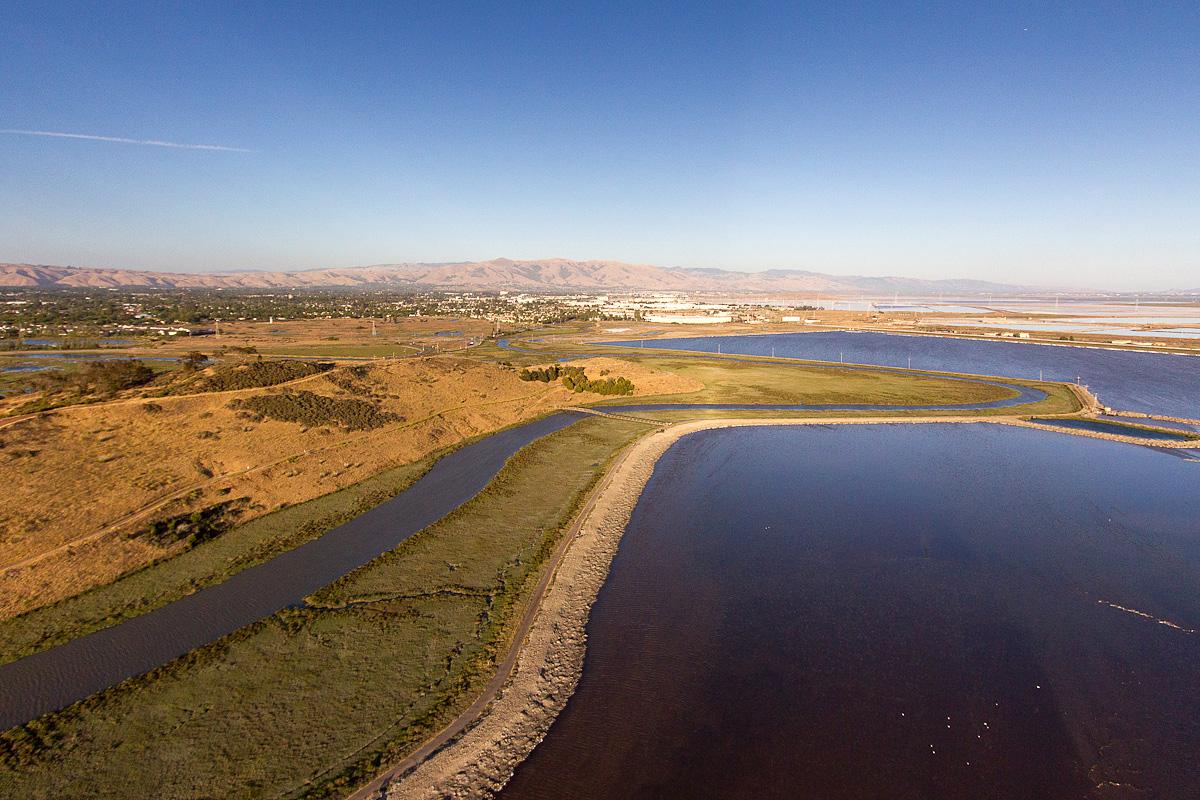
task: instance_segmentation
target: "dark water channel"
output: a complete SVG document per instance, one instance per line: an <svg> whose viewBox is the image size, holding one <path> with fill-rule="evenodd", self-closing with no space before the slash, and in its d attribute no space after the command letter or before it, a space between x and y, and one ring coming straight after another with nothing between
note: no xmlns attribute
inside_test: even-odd
<svg viewBox="0 0 1200 800"><path fill-rule="evenodd" d="M794 358L987 375L1085 383L1106 404L1113 408L1200 419L1200 357L1080 347L850 331L808 333L657 339L605 343L627 346L717 352Z"/></svg>
<svg viewBox="0 0 1200 800"><path fill-rule="evenodd" d="M401 494L320 537L214 585L151 612L0 667L0 730L20 724L149 670L286 607L300 603L305 596L389 550L470 499L495 476L509 456L528 443L576 422L581 415L562 412L491 436L461 448L438 460L430 471Z"/></svg>
<svg viewBox="0 0 1200 800"><path fill-rule="evenodd" d="M1200 798L1200 584L1200 465L1134 445L983 424L718 429L684 438L663 457L638 505L590 619L584 676L564 712L501 796L507 800L617 798L912 798Z"/></svg>
<svg viewBox="0 0 1200 800"><path fill-rule="evenodd" d="M1095 419L1062 419L1033 417L1030 421L1046 424L1098 433L1136 437L1154 441L1186 441L1195 440L1194 432L1161 430L1152 430L1132 425L1115 424L1107 421ZM1146 424L1154 425L1158 424L1150 421Z"/></svg>

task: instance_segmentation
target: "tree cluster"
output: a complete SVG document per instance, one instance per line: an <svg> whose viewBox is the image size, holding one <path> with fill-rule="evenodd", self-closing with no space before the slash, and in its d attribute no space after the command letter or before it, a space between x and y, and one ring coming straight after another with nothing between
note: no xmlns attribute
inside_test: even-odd
<svg viewBox="0 0 1200 800"><path fill-rule="evenodd" d="M625 377L605 378L597 380L588 379L582 367L555 364L545 368L523 369L517 374L520 379L527 381L540 381L548 383L560 379L564 387L575 392L589 392L605 395L631 395L635 388L634 384Z"/></svg>
<svg viewBox="0 0 1200 800"><path fill-rule="evenodd" d="M99 394L110 395L122 390L142 386L152 381L155 377L154 371L140 360L120 359L118 360L100 360L89 362L78 371L70 372L48 372L39 374L36 383L37 387L47 391L61 391L73 389L81 394Z"/></svg>
<svg viewBox="0 0 1200 800"><path fill-rule="evenodd" d="M335 365L330 362L322 362L291 360L259 360L218 366L209 374L203 376L197 381L174 388L181 392L207 391L212 392L268 387L331 370ZM186 372L194 372L203 364L199 363Z"/></svg>
<svg viewBox="0 0 1200 800"><path fill-rule="evenodd" d="M555 381L569 370L577 370L582 372L582 368L576 367L565 367L555 364L545 368L524 368L518 373L518 377L522 380L527 381L539 381L547 383Z"/></svg>
<svg viewBox="0 0 1200 800"><path fill-rule="evenodd" d="M230 528L242 511L248 499L243 497L218 503L198 510L155 521L142 531L132 534L131 538L144 537L160 547L166 547L180 541L185 541L189 548L215 538Z"/></svg>
<svg viewBox="0 0 1200 800"><path fill-rule="evenodd" d="M183 371L188 372L192 372L197 371L207 365L209 361L208 356L201 352L197 351L190 351L178 360Z"/></svg>
<svg viewBox="0 0 1200 800"><path fill-rule="evenodd" d="M374 403L356 398L339 399L306 391L285 391L281 393L255 396L231 401L229 407L260 418L264 417L287 422L299 423L307 427L334 426L349 430L363 430L376 428L394 422L403 421L399 415L383 411Z"/></svg>

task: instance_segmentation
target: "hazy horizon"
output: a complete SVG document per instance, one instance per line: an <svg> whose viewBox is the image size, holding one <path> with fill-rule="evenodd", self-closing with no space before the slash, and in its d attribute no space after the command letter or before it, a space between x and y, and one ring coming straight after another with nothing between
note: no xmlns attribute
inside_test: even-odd
<svg viewBox="0 0 1200 800"><path fill-rule="evenodd" d="M926 278L887 272L867 273L838 273L830 271L782 267L765 267L758 269L740 269L733 267L694 267L684 264L650 264L643 262L625 262L617 259L552 256L544 258L513 258L506 255L480 259L443 259L421 262L406 260L379 262L368 264L335 264L302 266L294 268L248 267L181 269L176 270L125 265L73 264L54 264L35 262L22 262L0 258L0 264L26 264L37 267L101 270L122 270L191 275L216 275L246 273L293 273L349 270L412 265L443 265L485 263L503 261L544 263L558 261L567 261L576 263L593 262L611 264L619 263L668 269L713 269L750 274L774 271L806 271L836 279L873 278L892 278L937 281L967 281L978 280L1049 293L1078 294L1083 295L1094 292L1116 293L1133 295L1188 293L1200 291L1200 280L1176 287L1162 287L1141 285L1115 288L1098 285L1069 285L1047 281L1011 282L954 275L935 276ZM551 291L561 291L561 287L546 287ZM858 293L847 289L844 293ZM838 290L827 290L838 295ZM921 296L919 292L911 296Z"/></svg>
<svg viewBox="0 0 1200 800"><path fill-rule="evenodd" d="M0 10L0 181L0 257L12 262L184 272L313 269L389 263L559 258L737 270L800 269L835 275L893 276L1132 291L1193 290L1200 282L1200 157L1195 146L1200 60L1194 46L1200 8L1180 2L1147 7L1021 4L992 9L867 4L852 10L773 4L681 11L671 6L447 6L263 9L218 3L190 9L131 3L117 10L62 6Z"/></svg>

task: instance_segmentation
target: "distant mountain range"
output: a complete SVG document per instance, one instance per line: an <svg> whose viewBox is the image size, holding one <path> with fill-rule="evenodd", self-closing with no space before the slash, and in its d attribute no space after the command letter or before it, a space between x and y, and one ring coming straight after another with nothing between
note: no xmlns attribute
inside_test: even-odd
<svg viewBox="0 0 1200 800"><path fill-rule="evenodd" d="M162 288L167 289L206 288L268 289L356 287L494 291L503 290L553 292L615 290L713 291L717 292L867 294L884 295L896 293L909 295L1011 293L1031 290L1027 287L965 279L928 280L894 277L837 276L801 270L775 269L756 272L632 264L610 261L553 259L517 261L501 258L488 261L453 263L407 263L280 272L243 271L204 273L186 273L66 267L24 264L0 264L0 287Z"/></svg>

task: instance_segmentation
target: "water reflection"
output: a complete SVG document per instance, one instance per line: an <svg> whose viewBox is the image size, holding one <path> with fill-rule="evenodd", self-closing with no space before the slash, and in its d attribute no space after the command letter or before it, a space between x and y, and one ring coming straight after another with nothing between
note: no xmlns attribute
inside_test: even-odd
<svg viewBox="0 0 1200 800"><path fill-rule="evenodd" d="M664 457L639 503L589 623L585 674L566 710L502 795L506 798L744 797L891 798L1082 798L1104 781L1138 784L1148 797L1200 797L1200 636L1185 631L1200 628L1200 503L1197 465L1142 447L1029 430L977 425L727 429L686 437Z"/></svg>

